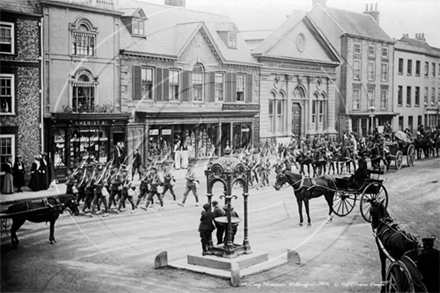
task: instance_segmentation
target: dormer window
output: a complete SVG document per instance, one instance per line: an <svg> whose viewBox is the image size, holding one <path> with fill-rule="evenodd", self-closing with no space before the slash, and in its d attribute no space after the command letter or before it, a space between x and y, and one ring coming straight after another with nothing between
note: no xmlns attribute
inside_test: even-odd
<svg viewBox="0 0 440 293"><path fill-rule="evenodd" d="M235 33L229 32L228 35L228 47L231 48L237 48L237 34Z"/></svg>
<svg viewBox="0 0 440 293"><path fill-rule="evenodd" d="M133 19L133 28L132 32L134 36L142 36L142 38L145 34L144 29L145 21L141 19Z"/></svg>

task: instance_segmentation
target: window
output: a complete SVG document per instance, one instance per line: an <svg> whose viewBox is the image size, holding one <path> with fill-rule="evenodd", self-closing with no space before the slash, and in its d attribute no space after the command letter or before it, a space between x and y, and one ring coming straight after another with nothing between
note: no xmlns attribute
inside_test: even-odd
<svg viewBox="0 0 440 293"><path fill-rule="evenodd" d="M142 99L153 100L153 69L151 68L142 68L141 77L141 85L142 83L141 92L141 97Z"/></svg>
<svg viewBox="0 0 440 293"><path fill-rule="evenodd" d="M406 90L407 98L406 102L407 106L411 106L411 86L407 86Z"/></svg>
<svg viewBox="0 0 440 293"><path fill-rule="evenodd" d="M237 37L236 33L233 33L229 32L228 35L228 47L231 48L237 48Z"/></svg>
<svg viewBox="0 0 440 293"><path fill-rule="evenodd" d="M398 121L399 125L399 130L403 131L404 127L404 120L403 122L404 117L403 116L399 116L399 123Z"/></svg>
<svg viewBox="0 0 440 293"><path fill-rule="evenodd" d="M380 104L381 109L386 109L387 107L387 91L386 89L382 89L381 91L381 95Z"/></svg>
<svg viewBox="0 0 440 293"><path fill-rule="evenodd" d="M413 131L413 116L409 116L408 119L408 127L410 130L412 134Z"/></svg>
<svg viewBox="0 0 440 293"><path fill-rule="evenodd" d="M269 132L274 133L279 133L284 131L284 120L285 106L286 100L284 94L280 93L278 97L273 93L271 93L271 96L269 100L268 110L269 122Z"/></svg>
<svg viewBox="0 0 440 293"><path fill-rule="evenodd" d="M194 101L199 101L199 102L203 101L203 81L204 69L202 64L199 63L194 66L192 74L193 98Z"/></svg>
<svg viewBox="0 0 440 293"><path fill-rule="evenodd" d="M360 109L361 97L361 93L360 89L353 89L353 110L358 110Z"/></svg>
<svg viewBox="0 0 440 293"><path fill-rule="evenodd" d="M315 128L316 128L317 114L317 107L318 99L318 95L315 93L313 97L315 99L312 102L312 127Z"/></svg>
<svg viewBox="0 0 440 293"><path fill-rule="evenodd" d="M381 66L381 81L388 81L388 63L382 63Z"/></svg>
<svg viewBox="0 0 440 293"><path fill-rule="evenodd" d="M354 54L361 54L361 44L359 43L354 43Z"/></svg>
<svg viewBox="0 0 440 293"><path fill-rule="evenodd" d="M424 76L427 77L429 76L429 63L427 62L425 62L425 71Z"/></svg>
<svg viewBox="0 0 440 293"><path fill-rule="evenodd" d="M15 110L15 88L14 75L10 74L0 74L0 102L1 104L0 115L5 114L14 114Z"/></svg>
<svg viewBox="0 0 440 293"><path fill-rule="evenodd" d="M95 39L96 33L92 32L88 24L82 23L77 28L72 31L72 55L87 56L95 56Z"/></svg>
<svg viewBox="0 0 440 293"><path fill-rule="evenodd" d="M360 80L361 78L361 64L360 60L354 60L353 71L354 71L353 74L354 74L353 78L356 80Z"/></svg>
<svg viewBox="0 0 440 293"><path fill-rule="evenodd" d="M438 72L437 76L440 80L440 62L437 67L438 68Z"/></svg>
<svg viewBox="0 0 440 293"><path fill-rule="evenodd" d="M407 75L412 75L412 60L408 59L407 64Z"/></svg>
<svg viewBox="0 0 440 293"><path fill-rule="evenodd" d="M180 84L179 71L177 70L170 70L169 73L169 78L170 96L170 100L179 100Z"/></svg>
<svg viewBox="0 0 440 293"><path fill-rule="evenodd" d="M9 158L13 158L14 157L15 143L15 136L13 135L0 135L0 171L0 175L4 175L4 171L2 170L1 169L7 161Z"/></svg>
<svg viewBox="0 0 440 293"><path fill-rule="evenodd" d="M96 83L93 79L91 74L87 70L82 70L78 75L77 80L73 84L72 108L74 112L83 113L94 112L95 102L94 104L95 98L95 89Z"/></svg>
<svg viewBox="0 0 440 293"><path fill-rule="evenodd" d="M435 104L435 89L433 86L431 94L431 106L434 106Z"/></svg>
<svg viewBox="0 0 440 293"><path fill-rule="evenodd" d="M403 73L403 62L404 62L402 58L399 58L398 67L398 74L402 75Z"/></svg>
<svg viewBox="0 0 440 293"><path fill-rule="evenodd" d="M418 59L418 61L416 61L416 70L415 74L416 76L420 76L420 69L421 63Z"/></svg>
<svg viewBox="0 0 440 293"><path fill-rule="evenodd" d="M373 45L369 45L368 50L368 55L371 56L375 56L375 46Z"/></svg>
<svg viewBox="0 0 440 293"><path fill-rule="evenodd" d="M274 105L276 101L276 97L275 94L271 93L271 97L269 100L268 110L269 124L269 129L268 129L270 133L275 133L275 123L276 125L274 118L274 110L275 106Z"/></svg>
<svg viewBox="0 0 440 293"><path fill-rule="evenodd" d="M368 64L368 80L374 81L375 79L375 62L373 61L369 61Z"/></svg>
<svg viewBox="0 0 440 293"><path fill-rule="evenodd" d="M398 106L402 106L403 102L403 95L402 90L403 92L403 86L398 86L398 100L397 102Z"/></svg>
<svg viewBox="0 0 440 293"><path fill-rule="evenodd" d="M284 131L284 115L285 109L284 111L285 103L285 98L283 94L281 92L280 95L277 99L277 103L276 107L277 107L276 111L277 117L276 127L276 131L279 133Z"/></svg>
<svg viewBox="0 0 440 293"><path fill-rule="evenodd" d="M424 98L424 104L425 106L428 105L428 87L425 87Z"/></svg>
<svg viewBox="0 0 440 293"><path fill-rule="evenodd" d="M236 87L237 101L244 102L244 98L245 82L245 75L243 74L237 74L236 79Z"/></svg>
<svg viewBox="0 0 440 293"><path fill-rule="evenodd" d="M382 57L384 58L388 58L388 47L382 47Z"/></svg>
<svg viewBox="0 0 440 293"><path fill-rule="evenodd" d="M133 32L132 30L133 35L138 36L143 36L145 35L144 31L144 27L145 23L144 20L137 19L133 19Z"/></svg>
<svg viewBox="0 0 440 293"><path fill-rule="evenodd" d="M15 52L15 43L14 36L15 38L14 27L14 23L2 22L0 20L0 52L3 53L10 54L14 54Z"/></svg>
<svg viewBox="0 0 440 293"><path fill-rule="evenodd" d="M224 74L220 73L216 73L215 76L215 100L218 101L224 101Z"/></svg>
<svg viewBox="0 0 440 293"><path fill-rule="evenodd" d="M422 117L420 114L418 117L418 124L416 125L422 125L423 124L422 121Z"/></svg>
<svg viewBox="0 0 440 293"><path fill-rule="evenodd" d="M432 70L431 68L432 73L432 77L435 77L435 71L436 73L435 67L435 63L432 63Z"/></svg>
<svg viewBox="0 0 440 293"><path fill-rule="evenodd" d="M374 90L368 90L368 105L369 109L371 107L375 107L375 101Z"/></svg>
<svg viewBox="0 0 440 293"><path fill-rule="evenodd" d="M419 106L420 104L420 87L415 87L415 106Z"/></svg>

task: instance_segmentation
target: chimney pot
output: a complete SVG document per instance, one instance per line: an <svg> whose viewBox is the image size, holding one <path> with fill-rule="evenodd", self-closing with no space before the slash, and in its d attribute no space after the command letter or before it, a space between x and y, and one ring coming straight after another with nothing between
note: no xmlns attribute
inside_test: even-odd
<svg viewBox="0 0 440 293"><path fill-rule="evenodd" d="M370 11L373 11L373 3L371 3L370 6Z"/></svg>
<svg viewBox="0 0 440 293"><path fill-rule="evenodd" d="M375 11L378 11L378 3L375 3Z"/></svg>
<svg viewBox="0 0 440 293"><path fill-rule="evenodd" d="M365 11L367 12L368 10L368 2L366 5Z"/></svg>

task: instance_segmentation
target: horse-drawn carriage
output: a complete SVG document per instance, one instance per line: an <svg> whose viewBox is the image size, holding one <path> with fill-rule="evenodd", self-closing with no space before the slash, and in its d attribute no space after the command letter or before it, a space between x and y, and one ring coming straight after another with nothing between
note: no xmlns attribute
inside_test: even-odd
<svg viewBox="0 0 440 293"><path fill-rule="evenodd" d="M383 184L384 180L380 179L379 175L384 173L379 171L369 170L369 174L376 174L378 178L373 178L365 179L358 187L353 183L350 177L336 177L335 180L337 190L335 192L333 202L333 213L341 217L347 216L354 208L357 200L360 200L360 211L362 216L366 221L371 222L371 218L369 214L369 210L372 202L375 200L383 200L386 207L388 204L388 192Z"/></svg>
<svg viewBox="0 0 440 293"><path fill-rule="evenodd" d="M413 166L415 158L415 147L413 142L405 133L401 131L397 131L394 135L395 141L391 142L385 141L385 157L389 165L393 160L395 163L395 167L399 170L403 165L403 157L406 156L406 162L408 167Z"/></svg>

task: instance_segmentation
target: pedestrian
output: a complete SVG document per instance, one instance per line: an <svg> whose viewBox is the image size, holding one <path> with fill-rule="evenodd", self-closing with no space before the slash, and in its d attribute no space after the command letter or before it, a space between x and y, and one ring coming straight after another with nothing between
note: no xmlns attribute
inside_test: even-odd
<svg viewBox="0 0 440 293"><path fill-rule="evenodd" d="M213 223L214 218L214 214L210 209L210 205L207 203L203 205L203 210L201 214L200 222L198 232L199 230L202 246L202 255L206 255L209 246L212 242L212 233L215 228L215 227Z"/></svg>
<svg viewBox="0 0 440 293"><path fill-rule="evenodd" d="M142 207L142 209L147 210L148 206L149 208L150 203L152 203L151 207L154 207L154 196L157 196L161 206L160 206L159 210L161 210L164 208L163 204L162 195L159 191L158 193L158 187L163 185L163 184L159 177L157 172L157 168L153 166L152 168L151 166L151 173L149 183L149 191L148 196L145 207Z"/></svg>
<svg viewBox="0 0 440 293"><path fill-rule="evenodd" d="M140 154L138 149L135 149L134 151L132 167L132 180L134 180L134 177L136 170L139 176L139 180L141 176L140 169L140 168L142 164L142 158Z"/></svg>
<svg viewBox="0 0 440 293"><path fill-rule="evenodd" d="M24 186L25 182L25 177L24 179L25 171L25 166L23 162L22 161L22 156L18 155L13 167L13 176L14 186L16 190L16 192L23 192L21 188Z"/></svg>
<svg viewBox="0 0 440 293"><path fill-rule="evenodd" d="M2 194L10 194L14 193L14 183L13 168L12 161L11 157L8 157L2 168L2 171L4 171L3 185L2 188Z"/></svg>
<svg viewBox="0 0 440 293"><path fill-rule="evenodd" d="M189 168L188 163L188 147L186 143L186 141L184 141L181 150L181 167L182 169L186 169Z"/></svg>
<svg viewBox="0 0 440 293"><path fill-rule="evenodd" d="M186 175L185 178L187 182L186 183L186 189L183 195L183 199L181 203L178 204L182 207L184 207L187 197L190 191L192 191L195 198L196 204L196 208L198 205L198 201L197 188L196 183L200 182L196 179L195 171L194 173L194 167L196 167L192 164L188 166L188 170Z"/></svg>
<svg viewBox="0 0 440 293"><path fill-rule="evenodd" d="M178 170L181 168L181 144L180 139L176 144L174 148L174 161L175 169Z"/></svg>
<svg viewBox="0 0 440 293"><path fill-rule="evenodd" d="M44 152L43 151L40 155L40 166L39 170L40 176L40 190L47 190L49 186L48 169L48 164L46 158L46 153Z"/></svg>
<svg viewBox="0 0 440 293"><path fill-rule="evenodd" d="M217 229L216 234L217 241L217 245L219 245L223 243L224 235L224 225L220 223L214 221L216 229ZM226 215L225 211L220 207L217 201L213 201L212 203L212 207L214 208L213 214L214 212L214 218L223 217Z"/></svg>
<svg viewBox="0 0 440 293"><path fill-rule="evenodd" d="M40 189L40 178L39 172L40 164L39 155L35 155L34 158L34 162L32 163L31 170L31 178L28 185L29 188L34 191L39 191Z"/></svg>
<svg viewBox="0 0 440 293"><path fill-rule="evenodd" d="M162 194L162 198L163 200L165 194L169 189L173 199L173 203L177 202L176 201L176 196L173 187L176 181L172 173L173 166L170 167L168 167L164 174L164 180L163 185L164 185Z"/></svg>
<svg viewBox="0 0 440 293"><path fill-rule="evenodd" d="M228 205L225 205L224 208L223 208L227 216L230 211L231 217L232 218L239 218L239 215L235 212L233 206L229 211ZM235 236L237 232L238 225L231 225L231 229L232 229L230 238L232 245L234 242ZM227 242L228 238L228 234L227 236L228 231L225 231L225 237L224 241Z"/></svg>

